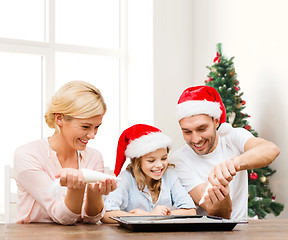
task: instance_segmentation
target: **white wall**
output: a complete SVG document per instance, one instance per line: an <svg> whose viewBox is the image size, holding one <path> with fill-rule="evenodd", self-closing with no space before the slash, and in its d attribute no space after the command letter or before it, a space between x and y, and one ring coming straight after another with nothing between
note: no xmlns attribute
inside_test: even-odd
<svg viewBox="0 0 288 240"><path fill-rule="evenodd" d="M154 115L155 124L176 140L176 147L182 144L181 134L175 120L174 113L175 105L181 93L187 86L203 84L209 71L205 66L212 65L216 52L216 44L222 41L224 54L228 57L236 56L234 62L241 89L244 93L243 98L247 102L245 112L252 116L249 121L253 128L258 132L260 136L277 144L281 150L281 154L270 167L278 171L269 179L272 191L276 196L276 201L284 203L286 207L279 217L283 218L288 217L288 174L288 163L286 159L288 155L288 127L287 123L288 115L288 104L286 100L288 83L286 80L287 76L288 54L288 32L287 27L288 17L287 13L288 1L284 0L184 0L156 0L154 6Z"/></svg>
<svg viewBox="0 0 288 240"><path fill-rule="evenodd" d="M189 0L156 0L154 3L154 124L164 132L175 140L174 147L180 146L184 143L179 126L176 120L175 113L177 102L180 95L184 89L192 84L193 48L193 1Z"/></svg>

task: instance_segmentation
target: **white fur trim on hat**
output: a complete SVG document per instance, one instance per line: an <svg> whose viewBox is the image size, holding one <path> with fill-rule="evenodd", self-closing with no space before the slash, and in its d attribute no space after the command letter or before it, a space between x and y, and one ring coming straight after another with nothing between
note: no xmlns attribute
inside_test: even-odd
<svg viewBox="0 0 288 240"><path fill-rule="evenodd" d="M190 100L192 101L188 101L178 104L176 110L176 117L178 121L179 121L183 118L201 114L206 114L217 119L219 119L222 113L221 109L220 108L220 104L217 102L213 102L205 100Z"/></svg>
<svg viewBox="0 0 288 240"><path fill-rule="evenodd" d="M126 157L133 158L137 157L138 158L146 154L154 151L161 148L171 148L173 143L173 140L169 137L161 132L153 132L146 135L144 135L130 142L127 147L125 151L125 153Z"/></svg>

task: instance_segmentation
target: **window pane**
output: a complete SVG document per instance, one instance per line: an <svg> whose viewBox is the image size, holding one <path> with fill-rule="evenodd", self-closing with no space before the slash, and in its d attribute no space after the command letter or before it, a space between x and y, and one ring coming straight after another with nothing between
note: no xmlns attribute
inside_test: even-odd
<svg viewBox="0 0 288 240"><path fill-rule="evenodd" d="M74 80L82 80L90 83L97 87L102 93L107 105L107 112L104 117L102 124L95 139L90 141L87 145L99 150L103 155L105 165L113 169L114 167L116 152L116 148L119 135L119 62L117 58L86 55L63 53L56 53L56 89L58 89L66 82Z"/></svg>
<svg viewBox="0 0 288 240"><path fill-rule="evenodd" d="M95 47L112 48L119 48L119 0L58 0L55 1L56 7L56 42L59 43L82 45Z"/></svg>
<svg viewBox="0 0 288 240"><path fill-rule="evenodd" d="M0 37L10 38L39 41L44 41L45 21L44 6L45 0L5 0L0 1Z"/></svg>
<svg viewBox="0 0 288 240"><path fill-rule="evenodd" d="M26 55L22 54L2 53L0 51L0 64L1 68L0 75L1 82L0 93L0 105L1 113L0 122L1 128L0 149L1 154L0 169L4 170L4 165L8 164L13 165L13 157L15 149L19 146L31 141L41 138L41 125L42 121L41 104L41 56ZM0 195L4 196L4 181L0 181ZM3 206L4 197L0 198L0 206Z"/></svg>

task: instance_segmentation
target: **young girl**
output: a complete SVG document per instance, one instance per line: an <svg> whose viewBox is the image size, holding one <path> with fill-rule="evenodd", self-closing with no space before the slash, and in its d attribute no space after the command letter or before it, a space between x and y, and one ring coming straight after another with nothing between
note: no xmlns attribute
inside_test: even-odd
<svg viewBox="0 0 288 240"><path fill-rule="evenodd" d="M121 180L118 184L117 189L109 194L106 198L104 203L107 211L101 221L104 223L116 223L109 217L114 216L145 215L196 215L195 204L185 189L180 182L172 167L168 162L168 152L172 144L172 140L158 129L149 125L137 124L125 130L121 135L118 142L116 162L114 172L117 177L120 172L122 167L127 157L132 161L120 175ZM171 209L174 205L174 210Z"/></svg>
<svg viewBox="0 0 288 240"><path fill-rule="evenodd" d="M103 217L105 210L102 197L117 188L115 180L108 179L94 183L85 183L83 173L79 169L84 168L104 172L104 166L101 153L98 150L87 147L88 141L94 138L97 133L98 129L102 123L102 119L106 111L106 105L100 91L91 84L81 81L72 81L62 86L53 97L45 115L46 122L49 127L55 129L54 134L48 138L34 141L26 144L15 150L14 161L15 178L18 186L17 223L44 222L54 222L61 224L68 225L80 221L95 223ZM62 187L59 198L49 190L56 177L59 178Z"/></svg>

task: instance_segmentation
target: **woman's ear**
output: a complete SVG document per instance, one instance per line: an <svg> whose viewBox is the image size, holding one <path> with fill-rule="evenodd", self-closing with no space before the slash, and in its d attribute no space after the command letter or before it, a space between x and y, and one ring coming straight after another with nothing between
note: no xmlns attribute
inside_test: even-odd
<svg viewBox="0 0 288 240"><path fill-rule="evenodd" d="M63 114L61 113L55 113L55 122L59 127L63 126L63 119L64 121Z"/></svg>

